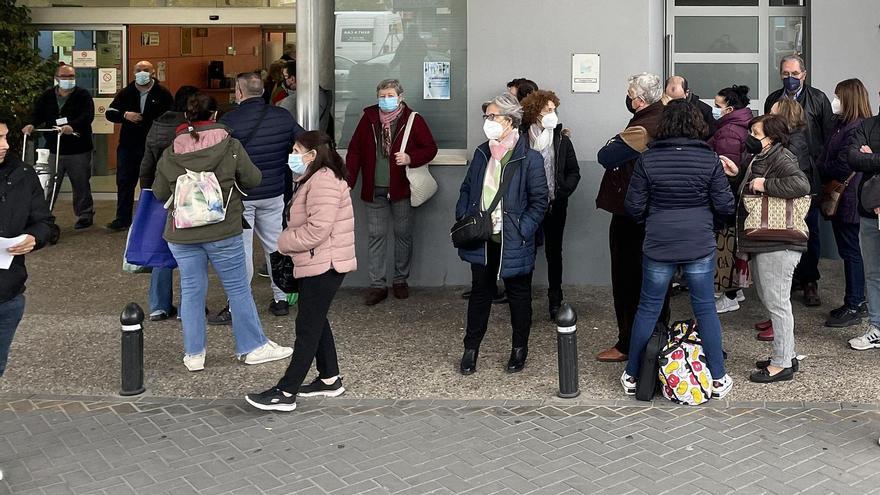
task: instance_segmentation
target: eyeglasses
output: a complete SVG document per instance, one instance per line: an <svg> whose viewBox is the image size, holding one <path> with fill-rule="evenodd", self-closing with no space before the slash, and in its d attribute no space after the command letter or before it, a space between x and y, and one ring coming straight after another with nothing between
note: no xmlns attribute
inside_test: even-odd
<svg viewBox="0 0 880 495"><path fill-rule="evenodd" d="M483 114L482 116L484 120L494 121L498 118L503 118L507 116L496 114Z"/></svg>
<svg viewBox="0 0 880 495"><path fill-rule="evenodd" d="M795 78L799 77L802 73L798 71L794 71L796 72L781 72L781 75L786 78L789 77L795 77Z"/></svg>

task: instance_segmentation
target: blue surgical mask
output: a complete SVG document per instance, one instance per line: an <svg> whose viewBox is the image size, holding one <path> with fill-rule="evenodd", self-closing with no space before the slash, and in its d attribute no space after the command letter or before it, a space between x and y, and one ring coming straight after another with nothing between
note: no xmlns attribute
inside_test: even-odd
<svg viewBox="0 0 880 495"><path fill-rule="evenodd" d="M801 80L793 76L790 76L783 79L784 87L789 93L793 93L797 92L801 85Z"/></svg>
<svg viewBox="0 0 880 495"><path fill-rule="evenodd" d="M722 118L722 113L723 109L718 107L713 107L712 110L713 118L716 120L720 120L718 119Z"/></svg>
<svg viewBox="0 0 880 495"><path fill-rule="evenodd" d="M399 97L379 97L378 100L378 104L380 109L385 112L393 112L398 108L399 104Z"/></svg>
<svg viewBox="0 0 880 495"><path fill-rule="evenodd" d="M145 86L149 84L152 78L150 73L146 71L142 71L135 74L135 80L136 84L141 86Z"/></svg>
<svg viewBox="0 0 880 495"><path fill-rule="evenodd" d="M73 89L76 85L76 81L74 80L58 80L58 87L63 90L69 90Z"/></svg>
<svg viewBox="0 0 880 495"><path fill-rule="evenodd" d="M291 153L288 158L288 165L292 172L296 175L303 175L307 169L307 165L304 163L302 154L295 153Z"/></svg>

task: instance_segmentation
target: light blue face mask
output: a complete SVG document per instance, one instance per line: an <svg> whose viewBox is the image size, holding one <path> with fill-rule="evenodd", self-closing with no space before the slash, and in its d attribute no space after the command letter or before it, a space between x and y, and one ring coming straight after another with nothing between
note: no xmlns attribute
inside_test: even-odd
<svg viewBox="0 0 880 495"><path fill-rule="evenodd" d="M135 74L135 83L141 86L144 86L149 84L152 78L150 73L146 71L142 71Z"/></svg>
<svg viewBox="0 0 880 495"><path fill-rule="evenodd" d="M73 89L76 85L76 81L74 80L58 80L58 87L63 90L69 90Z"/></svg>
<svg viewBox="0 0 880 495"><path fill-rule="evenodd" d="M715 120L719 120L722 116L722 111L723 109L717 107L713 107L712 109L712 113Z"/></svg>
<svg viewBox="0 0 880 495"><path fill-rule="evenodd" d="M294 152L289 155L288 161L288 165L294 175L302 175L306 172L307 166L303 160L303 155Z"/></svg>
<svg viewBox="0 0 880 495"><path fill-rule="evenodd" d="M398 108L399 104L399 97L379 97L378 100L378 104L380 109L385 112L393 112Z"/></svg>

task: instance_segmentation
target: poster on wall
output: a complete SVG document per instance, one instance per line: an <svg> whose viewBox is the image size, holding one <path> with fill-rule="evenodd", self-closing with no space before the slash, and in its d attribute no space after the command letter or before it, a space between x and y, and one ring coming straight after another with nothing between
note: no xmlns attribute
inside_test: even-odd
<svg viewBox="0 0 880 495"><path fill-rule="evenodd" d="M98 94L115 94L117 90L117 68L98 68Z"/></svg>
<svg viewBox="0 0 880 495"><path fill-rule="evenodd" d="M427 100L449 100L451 91L450 62L424 62L423 93L423 98Z"/></svg>
<svg viewBox="0 0 880 495"><path fill-rule="evenodd" d="M63 47L72 48L75 43L75 31L52 31L52 47Z"/></svg>
<svg viewBox="0 0 880 495"><path fill-rule="evenodd" d="M599 93L600 87L600 55L597 53L572 53L572 68L571 91L574 93Z"/></svg>
<svg viewBox="0 0 880 495"><path fill-rule="evenodd" d="M114 124L105 118L105 113L114 99L111 98L94 98L95 117L91 127L94 134L114 134Z"/></svg>
<svg viewBox="0 0 880 495"><path fill-rule="evenodd" d="M121 47L120 45L105 43L98 43L96 46L97 50L96 59L96 67L104 67L113 66L121 63Z"/></svg>
<svg viewBox="0 0 880 495"><path fill-rule="evenodd" d="M148 32L146 31L141 33L141 46L160 46L160 32Z"/></svg>
<svg viewBox="0 0 880 495"><path fill-rule="evenodd" d="M73 58L72 63L75 68L97 68L97 51L91 50L77 50L73 52Z"/></svg>

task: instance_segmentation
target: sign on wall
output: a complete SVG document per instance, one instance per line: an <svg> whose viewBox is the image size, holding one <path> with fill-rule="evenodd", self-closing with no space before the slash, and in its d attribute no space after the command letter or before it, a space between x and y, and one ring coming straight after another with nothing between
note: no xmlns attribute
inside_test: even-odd
<svg viewBox="0 0 880 495"><path fill-rule="evenodd" d="M93 50L74 50L72 58L72 65L76 68L97 68L97 51Z"/></svg>
<svg viewBox="0 0 880 495"><path fill-rule="evenodd" d="M600 55L597 53L572 53L572 68L571 91L574 93L598 93L600 90Z"/></svg>
<svg viewBox="0 0 880 495"><path fill-rule="evenodd" d="M95 116L92 126L93 133L98 134L114 134L114 124L105 118L105 113L114 99L110 98L94 98Z"/></svg>
<svg viewBox="0 0 880 495"><path fill-rule="evenodd" d="M424 62L423 91L423 98L426 100L432 99L441 100L449 100L451 90L450 67L450 62Z"/></svg>
<svg viewBox="0 0 880 495"><path fill-rule="evenodd" d="M117 69L113 68L98 68L98 94L115 94L117 90Z"/></svg>

